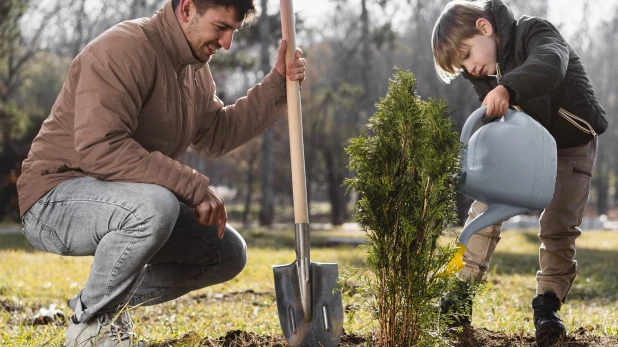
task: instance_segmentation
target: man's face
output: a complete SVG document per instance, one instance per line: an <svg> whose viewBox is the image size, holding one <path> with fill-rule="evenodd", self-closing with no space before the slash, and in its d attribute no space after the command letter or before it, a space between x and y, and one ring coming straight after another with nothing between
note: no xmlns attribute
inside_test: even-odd
<svg viewBox="0 0 618 347"><path fill-rule="evenodd" d="M236 11L234 8L216 7L209 9L202 15L197 12L194 6L191 6L185 23L181 22L181 26L183 30L195 57L203 63L207 63L220 47L228 51L231 47L234 33L242 26L243 22L238 22L236 16Z"/></svg>

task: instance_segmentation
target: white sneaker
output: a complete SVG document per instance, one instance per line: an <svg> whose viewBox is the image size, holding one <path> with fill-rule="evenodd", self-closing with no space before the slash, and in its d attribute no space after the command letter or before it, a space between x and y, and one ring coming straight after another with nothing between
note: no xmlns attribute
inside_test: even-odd
<svg viewBox="0 0 618 347"><path fill-rule="evenodd" d="M134 333L132 333L133 324L127 311L118 314L112 313L105 313L93 318L87 322L80 323L76 323L73 316L70 317L70 322L66 337L65 347L142 347L146 345L142 340L138 341Z"/></svg>

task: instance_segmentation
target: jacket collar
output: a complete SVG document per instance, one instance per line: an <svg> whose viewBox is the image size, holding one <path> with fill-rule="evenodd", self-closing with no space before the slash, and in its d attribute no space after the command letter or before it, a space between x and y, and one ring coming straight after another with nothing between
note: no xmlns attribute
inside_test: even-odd
<svg viewBox="0 0 618 347"><path fill-rule="evenodd" d="M172 2L168 1L163 8L156 12L153 19L161 38L162 43L177 72L182 66L190 65L195 69L200 69L205 65L195 58L184 33L173 10Z"/></svg>
<svg viewBox="0 0 618 347"><path fill-rule="evenodd" d="M516 24L516 21L512 12L508 6L501 0L493 0L491 3L491 11L493 15L499 40L497 60L503 68L512 57L514 52L514 36Z"/></svg>

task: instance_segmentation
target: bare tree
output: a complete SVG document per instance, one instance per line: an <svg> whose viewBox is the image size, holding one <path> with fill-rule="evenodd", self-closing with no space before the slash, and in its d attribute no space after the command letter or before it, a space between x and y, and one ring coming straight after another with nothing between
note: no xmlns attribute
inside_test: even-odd
<svg viewBox="0 0 618 347"><path fill-rule="evenodd" d="M274 131L272 128L265 131L262 136L262 150L261 173L261 190L262 196L260 213L259 217L260 225L265 226L270 226L274 218L274 187L273 183L274 177L274 156L273 145ZM259 22L260 42L260 68L264 76L270 72L271 66L269 50L271 46L271 36L270 19L267 14L267 8L268 0L261 0L261 7L262 15Z"/></svg>
<svg viewBox="0 0 618 347"><path fill-rule="evenodd" d="M16 200L15 178L20 174L21 161L28 150L22 146L25 141L19 141L26 131L29 120L29 116L23 105L19 104L16 99L24 81L23 75L30 62L41 52L41 36L46 27L46 22L56 16L58 8L48 11L40 11L42 20L33 27L30 37L26 37L23 33L20 25L29 6L29 1L7 0L0 3L0 126L1 130L0 165L0 183L3 187L0 193L0 216L8 212L14 215L16 207L10 204L10 200ZM39 10L36 7L30 10Z"/></svg>

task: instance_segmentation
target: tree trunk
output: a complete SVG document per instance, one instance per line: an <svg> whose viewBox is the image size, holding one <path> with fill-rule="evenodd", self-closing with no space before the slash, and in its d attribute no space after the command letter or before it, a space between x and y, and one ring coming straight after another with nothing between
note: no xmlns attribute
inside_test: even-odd
<svg viewBox="0 0 618 347"><path fill-rule="evenodd" d="M609 175L609 168L606 160L597 161L595 169L594 174L593 184L597 193L596 209L598 214L600 215L602 214L607 215L608 211ZM600 159L605 159L604 156L605 152L604 147L604 143L599 144L597 156Z"/></svg>
<svg viewBox="0 0 618 347"><path fill-rule="evenodd" d="M262 136L263 141L262 144L261 181L261 188L262 194L260 214L259 218L261 226L268 226L272 225L274 217L274 174L273 170L274 166L273 140L274 136L274 132L272 128L265 131ZM269 18L267 14L267 0L261 0L262 12L259 24L261 48L260 63L261 69L265 76L270 70L269 43L270 25Z"/></svg>
<svg viewBox="0 0 618 347"><path fill-rule="evenodd" d="M371 65L372 56L371 51L371 38L370 36L368 12L366 4L366 0L361 1L362 10L361 14L362 32L362 56L363 60L362 79L364 91L364 99L366 104L365 106L369 109L373 109L372 87L370 79Z"/></svg>
<svg viewBox="0 0 618 347"><path fill-rule="evenodd" d="M255 176L254 171L254 165L256 160L256 156L252 156L248 159L247 176L247 181L246 183L247 187L247 191L245 197L245 201L242 219L243 226L246 228L249 224L249 218L251 206L252 197L253 193L253 184Z"/></svg>
<svg viewBox="0 0 618 347"><path fill-rule="evenodd" d="M342 185L345 177L342 172L341 160L339 160L339 156L336 154L337 148L324 148L323 153L325 163L327 171L326 175L327 179L328 195L331 206L331 223L334 225L342 225L348 218L348 214L346 206L347 198L345 194L345 189Z"/></svg>

